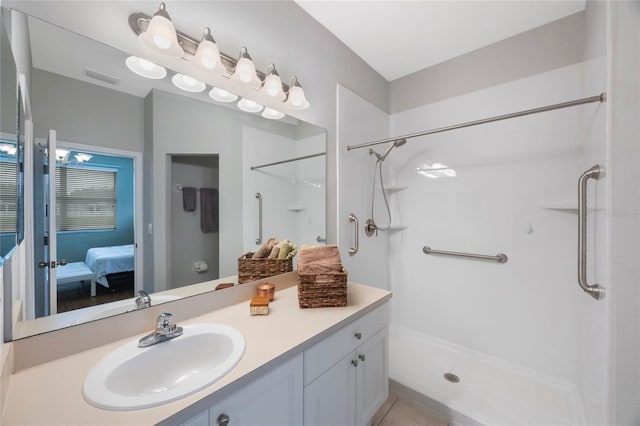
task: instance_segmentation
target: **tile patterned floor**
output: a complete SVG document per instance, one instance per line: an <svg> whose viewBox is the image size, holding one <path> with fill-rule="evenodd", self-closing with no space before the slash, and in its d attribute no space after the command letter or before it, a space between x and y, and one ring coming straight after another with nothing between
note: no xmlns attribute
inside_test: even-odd
<svg viewBox="0 0 640 426"><path fill-rule="evenodd" d="M443 422L439 419L415 405L410 401L401 398L391 393L390 396L373 418L372 423L373 426L447 426L447 423Z"/></svg>

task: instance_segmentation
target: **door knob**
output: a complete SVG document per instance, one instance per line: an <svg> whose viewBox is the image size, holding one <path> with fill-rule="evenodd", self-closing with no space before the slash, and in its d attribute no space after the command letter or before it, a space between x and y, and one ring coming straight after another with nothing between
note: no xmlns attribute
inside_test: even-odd
<svg viewBox="0 0 640 426"><path fill-rule="evenodd" d="M355 367L359 366L358 365L358 360L351 360L351 364Z"/></svg>
<svg viewBox="0 0 640 426"><path fill-rule="evenodd" d="M40 268L44 268L48 267L48 262L42 262L44 261L40 262L39 261L38 266Z"/></svg>
<svg viewBox="0 0 640 426"><path fill-rule="evenodd" d="M362 334L360 332L356 332L354 335L357 340L360 340L362 338Z"/></svg>
<svg viewBox="0 0 640 426"><path fill-rule="evenodd" d="M229 424L230 418L227 414L223 413L218 416L217 421L218 426L226 426Z"/></svg>
<svg viewBox="0 0 640 426"><path fill-rule="evenodd" d="M62 266L63 266L67 265L67 261L66 259L62 259L58 261L57 260L57 265Z"/></svg>
<svg viewBox="0 0 640 426"><path fill-rule="evenodd" d="M363 363L365 360L365 355L363 354L359 354L358 357Z"/></svg>

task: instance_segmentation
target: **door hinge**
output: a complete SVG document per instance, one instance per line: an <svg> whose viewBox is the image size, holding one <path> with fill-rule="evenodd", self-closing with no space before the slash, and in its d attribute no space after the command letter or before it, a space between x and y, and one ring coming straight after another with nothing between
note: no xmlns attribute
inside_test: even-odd
<svg viewBox="0 0 640 426"><path fill-rule="evenodd" d="M22 173L24 172L24 165L21 161L21 163L19 163L19 172Z"/></svg>
<svg viewBox="0 0 640 426"><path fill-rule="evenodd" d="M46 165L43 165L43 174L47 175L49 173L49 169L48 165L44 164Z"/></svg>
<svg viewBox="0 0 640 426"><path fill-rule="evenodd" d="M46 236L42 239L45 241L43 241L45 246L49 245L49 238L50 237Z"/></svg>

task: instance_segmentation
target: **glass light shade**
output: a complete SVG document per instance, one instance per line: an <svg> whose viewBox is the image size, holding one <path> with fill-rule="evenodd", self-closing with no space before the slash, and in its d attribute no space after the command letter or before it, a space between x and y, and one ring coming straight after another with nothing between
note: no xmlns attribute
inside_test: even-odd
<svg viewBox="0 0 640 426"><path fill-rule="evenodd" d="M130 56L125 61L126 65L130 70L136 74L146 78L153 79L162 79L167 75L167 71L164 67L157 65L145 59L134 56Z"/></svg>
<svg viewBox="0 0 640 426"><path fill-rule="evenodd" d="M196 93L204 91L206 87L206 84L189 76L178 73L172 77L172 81L175 86L184 91Z"/></svg>
<svg viewBox="0 0 640 426"><path fill-rule="evenodd" d="M68 150L60 149L56 149L56 159L59 161L63 161L68 157L69 153L69 151Z"/></svg>
<svg viewBox="0 0 640 426"><path fill-rule="evenodd" d="M166 10L165 4L161 3L160 7L149 23L146 31L139 35L139 41L145 47L155 52L166 56L179 57L183 56L184 52L178 41L176 31Z"/></svg>
<svg viewBox="0 0 640 426"><path fill-rule="evenodd" d="M225 69L221 61L219 50L210 33L210 28L205 28L202 39L198 46L196 53L193 60L194 63L208 71L212 71L219 75L224 73Z"/></svg>
<svg viewBox="0 0 640 426"><path fill-rule="evenodd" d="M264 95L268 97L282 101L287 97L283 90L282 86L282 82L279 75L276 73L270 73L265 79L263 86L260 91Z"/></svg>
<svg viewBox="0 0 640 426"><path fill-rule="evenodd" d="M259 112L263 110L264 106L254 101L243 98L238 102L237 106L242 110L246 112L255 113Z"/></svg>
<svg viewBox="0 0 640 426"><path fill-rule="evenodd" d="M274 119L272 120L284 118L285 114L279 111L269 108L265 108L261 115L265 118L268 119Z"/></svg>
<svg viewBox="0 0 640 426"><path fill-rule="evenodd" d="M92 157L92 155L85 153L78 153L74 156L77 161L81 163L87 161L89 161Z"/></svg>
<svg viewBox="0 0 640 426"><path fill-rule="evenodd" d="M234 83L254 88L258 88L261 84L261 81L257 75L255 66L246 48L242 48L231 79Z"/></svg>
<svg viewBox="0 0 640 426"><path fill-rule="evenodd" d="M237 100L238 96L223 89L218 88L214 87L209 93L209 96L213 99L219 102L233 102Z"/></svg>
<svg viewBox="0 0 640 426"><path fill-rule="evenodd" d="M292 109L297 110L302 110L308 108L310 104L306 99L304 92L300 86L296 84L297 85L291 85L286 102L286 106Z"/></svg>

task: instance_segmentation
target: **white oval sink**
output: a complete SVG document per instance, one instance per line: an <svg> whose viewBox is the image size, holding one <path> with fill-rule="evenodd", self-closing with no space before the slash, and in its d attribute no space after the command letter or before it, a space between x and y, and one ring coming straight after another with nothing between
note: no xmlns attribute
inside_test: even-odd
<svg viewBox="0 0 640 426"><path fill-rule="evenodd" d="M135 299L137 298L130 298L121 301L113 302L89 308L84 308L88 310L77 318L75 324L84 323L90 321L106 318L111 316L136 310ZM179 299L179 296L167 295L152 295L151 305L154 306L158 304L164 303Z"/></svg>
<svg viewBox="0 0 640 426"><path fill-rule="evenodd" d="M171 402L196 392L212 384L224 376L237 364L244 354L245 344L243 336L235 329L226 325L201 323L184 326L184 335L144 348L139 348L137 339L113 351L97 363L86 377L83 387L83 395L86 401L96 407L111 410L133 410L147 408Z"/></svg>

